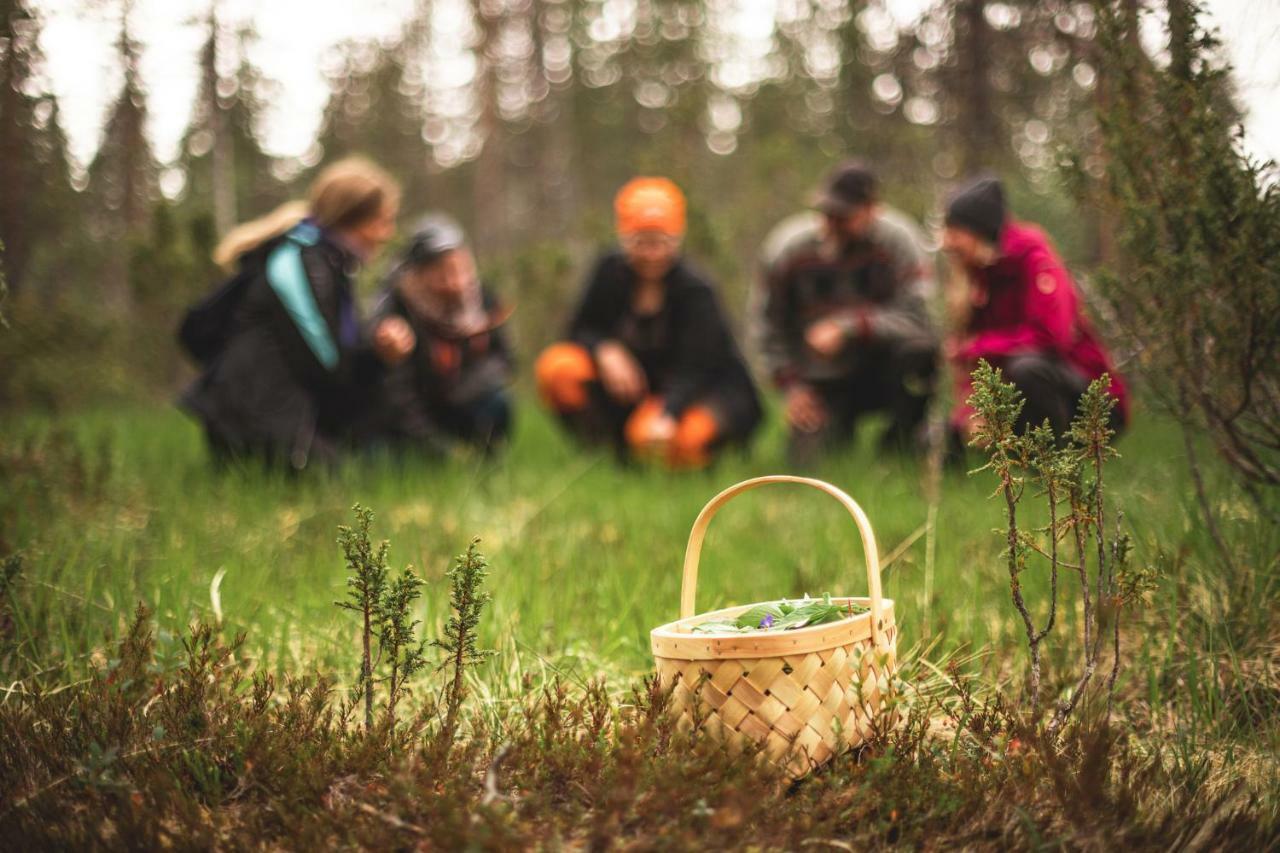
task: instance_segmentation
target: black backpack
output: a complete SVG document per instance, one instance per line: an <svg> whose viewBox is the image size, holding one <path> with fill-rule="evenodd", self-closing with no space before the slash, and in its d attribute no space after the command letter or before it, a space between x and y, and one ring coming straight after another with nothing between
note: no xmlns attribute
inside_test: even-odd
<svg viewBox="0 0 1280 853"><path fill-rule="evenodd" d="M252 275L243 269L188 309L182 321L177 334L178 340L195 361L202 366L206 366L222 352L229 340L232 321L235 311L247 290Z"/></svg>

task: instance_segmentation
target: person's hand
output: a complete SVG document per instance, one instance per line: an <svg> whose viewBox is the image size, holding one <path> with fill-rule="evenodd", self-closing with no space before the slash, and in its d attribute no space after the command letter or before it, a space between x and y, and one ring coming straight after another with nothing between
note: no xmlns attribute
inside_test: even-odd
<svg viewBox="0 0 1280 853"><path fill-rule="evenodd" d="M949 329L958 332L967 328L973 309L973 287L970 277L961 264L953 261L950 268L950 273L943 281L943 294L947 325Z"/></svg>
<svg viewBox="0 0 1280 853"><path fill-rule="evenodd" d="M811 433L821 429L827 420L827 412L819 395L809 385L797 384L788 389L786 397L786 415L788 423L798 431Z"/></svg>
<svg viewBox="0 0 1280 853"><path fill-rule="evenodd" d="M402 362L412 353L416 345L416 337L407 321L397 315L383 319L376 327L373 338L374 350L379 359L388 365L393 366Z"/></svg>
<svg viewBox="0 0 1280 853"><path fill-rule="evenodd" d="M970 338L954 336L947 339L943 347L944 358L953 362L961 360L961 354L967 349L971 342Z"/></svg>
<svg viewBox="0 0 1280 853"><path fill-rule="evenodd" d="M835 357L845 345L848 339L848 331L846 326L836 319L830 318L825 318L816 321L809 325L805 334L806 344L819 356L829 359Z"/></svg>
<svg viewBox="0 0 1280 853"><path fill-rule="evenodd" d="M637 361L623 345L613 341L607 341L596 348L595 354L603 386L610 397L623 404L633 403L641 399L647 392L647 381L644 373Z"/></svg>
<svg viewBox="0 0 1280 853"><path fill-rule="evenodd" d="M674 437L677 429L677 421L669 414L665 412L651 421L646 439L648 444L652 446L664 446L670 443Z"/></svg>

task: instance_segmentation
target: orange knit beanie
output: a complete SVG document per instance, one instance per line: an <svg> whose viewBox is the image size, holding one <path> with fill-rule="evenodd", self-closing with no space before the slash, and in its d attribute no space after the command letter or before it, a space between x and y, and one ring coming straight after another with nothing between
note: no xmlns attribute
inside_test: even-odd
<svg viewBox="0 0 1280 853"><path fill-rule="evenodd" d="M686 226L686 203L682 191L669 179L653 177L637 177L625 184L618 193L614 203L617 227L619 234L633 234L640 231L658 231L674 237L682 236Z"/></svg>

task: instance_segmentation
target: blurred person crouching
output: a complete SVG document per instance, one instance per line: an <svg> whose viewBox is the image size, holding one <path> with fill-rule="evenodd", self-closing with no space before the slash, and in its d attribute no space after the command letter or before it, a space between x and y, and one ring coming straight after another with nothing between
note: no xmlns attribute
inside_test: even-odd
<svg viewBox="0 0 1280 853"><path fill-rule="evenodd" d="M542 352L534 368L540 396L576 436L587 443L612 444L623 458L655 460L673 469L705 468L723 447L747 441L762 419L759 398L711 282L685 260L680 252L686 224L686 201L678 186L664 178L635 178L622 188L615 199L616 226L621 248L605 255L593 269L568 327L566 339Z"/></svg>
<svg viewBox="0 0 1280 853"><path fill-rule="evenodd" d="M785 396L785 415L789 431L789 461L804 466L854 437L857 423L867 414L883 411L890 419L880 444L891 449L922 450L926 442L925 418L935 388L940 342L929 317L928 302L935 290L933 264L920 229L908 216L880 202L877 177L866 165L852 160L835 168L814 203L815 212L798 214L780 222L763 242L761 276L752 311L754 334L767 371Z"/></svg>
<svg viewBox="0 0 1280 853"><path fill-rule="evenodd" d="M405 321L381 326L373 339L366 339L353 290L353 274L395 234L400 188L388 174L369 161L350 157L324 168L311 185L307 202L290 202L264 217L234 228L216 249L214 259L225 268L238 270L231 279L187 312L178 336L203 370L181 398L180 405L201 421L216 461L247 457L300 470L316 461L330 461L370 440L369 423L382 371L409 356L413 334Z"/></svg>
<svg viewBox="0 0 1280 853"><path fill-rule="evenodd" d="M407 322L417 342L410 357L387 373L384 381L385 431L395 447L442 453L459 442L488 452L504 445L511 427L513 406L508 390L514 367L514 356L503 326L510 313L478 278L476 263L461 226L444 214L429 214L419 221L404 254L388 276L374 311L374 329L389 321Z"/></svg>
<svg viewBox="0 0 1280 853"><path fill-rule="evenodd" d="M956 370L957 394L951 421L953 443L958 446L970 438L972 410L966 402L972 391L970 375L980 358L1001 369L1005 378L1021 391L1026 401L1017 424L1018 432L1047 420L1058 437L1065 434L1075 416L1079 399L1091 381L1109 373L1109 393L1117 399L1112 425L1118 432L1129 423L1129 394L1104 345L1086 317L1076 285L1047 235L1038 226L1010 218L1002 185L995 178L981 178L957 191L947 203L943 247L953 262L953 273L948 282L947 304L954 335L946 350Z"/></svg>

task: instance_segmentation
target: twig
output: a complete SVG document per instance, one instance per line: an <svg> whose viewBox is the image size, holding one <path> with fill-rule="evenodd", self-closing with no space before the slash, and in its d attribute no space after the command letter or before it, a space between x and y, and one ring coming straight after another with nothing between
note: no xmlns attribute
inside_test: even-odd
<svg viewBox="0 0 1280 853"><path fill-rule="evenodd" d="M1018 557L1018 547L1020 539L1017 523L1017 497L1011 484L1011 475L1005 469L1001 472L1002 482L1002 491L1006 501L1008 521L1008 569L1010 577L1011 596L1023 622L1029 644L1030 660L1030 699L1033 707L1038 704L1041 671L1039 645L1040 641L1023 597L1019 577L1021 569Z"/></svg>
<svg viewBox="0 0 1280 853"><path fill-rule="evenodd" d="M393 814L379 810L373 806L363 802L352 800L353 805L359 810L371 816L378 818L394 828L409 831L420 836L427 836L427 831L421 827L406 821Z"/></svg>
<svg viewBox="0 0 1280 853"><path fill-rule="evenodd" d="M110 608L76 593L62 588L43 580L36 579L33 582L38 585L43 586L60 594L110 613L114 611Z"/></svg>
<svg viewBox="0 0 1280 853"><path fill-rule="evenodd" d="M1058 557L1057 508L1058 499L1056 487L1056 481L1051 480L1047 485L1047 496L1049 504L1050 520L1049 528L1050 532L1050 546L1051 552L1048 556L1051 561L1051 595L1050 610L1044 628L1037 634L1037 641L1042 640L1049 634L1053 627L1056 619L1058 578L1060 562ZM1056 477L1056 473L1051 473L1049 477Z"/></svg>
<svg viewBox="0 0 1280 853"><path fill-rule="evenodd" d="M1208 499L1189 424L1183 421L1181 426L1188 465L1192 478L1198 502L1208 530L1225 566L1233 576L1237 574L1233 560L1218 525L1216 516Z"/></svg>
<svg viewBox="0 0 1280 853"><path fill-rule="evenodd" d="M1024 544L1038 554L1048 559L1052 559L1052 555L1044 550L1037 544L1033 541L1029 539L1025 539ZM1077 564L1066 562L1059 557L1058 562L1058 567L1079 571L1082 567Z"/></svg>
<svg viewBox="0 0 1280 853"><path fill-rule="evenodd" d="M1117 591L1113 588L1112 593L1114 603L1113 628L1113 660L1112 667L1107 680L1107 718L1109 721L1111 715L1114 696L1114 690L1121 663L1120 626L1121 612L1122 608ZM1121 529L1123 522L1123 512L1118 512L1116 525L1118 542L1121 533Z"/></svg>
<svg viewBox="0 0 1280 853"><path fill-rule="evenodd" d="M929 530L929 523L927 520L895 547L886 557L881 560L880 566L882 575L888 567L898 559L922 536Z"/></svg>
<svg viewBox="0 0 1280 853"><path fill-rule="evenodd" d="M484 793L481 804L487 806L497 801L510 799L498 790L498 769L510 750L510 745L505 743L493 758L486 771L484 785Z"/></svg>
<svg viewBox="0 0 1280 853"><path fill-rule="evenodd" d="M1076 522L1073 526L1075 533L1077 557L1080 562L1078 572L1080 580L1084 612L1083 631L1083 645L1084 665L1080 676L1068 699L1060 703L1047 729L1051 733L1056 733L1073 712L1094 674L1096 667L1096 652L1091 644L1091 630L1095 624L1095 617L1091 606L1089 578L1085 564L1086 556L1085 531L1079 523L1078 508L1082 503L1078 491L1073 488L1070 498L1072 505L1072 514L1076 516Z"/></svg>
<svg viewBox="0 0 1280 853"><path fill-rule="evenodd" d="M926 549L924 580L924 623L927 630L931 622L930 617L933 583L936 561L936 524L938 508L938 503L935 499L930 504L928 511Z"/></svg>

